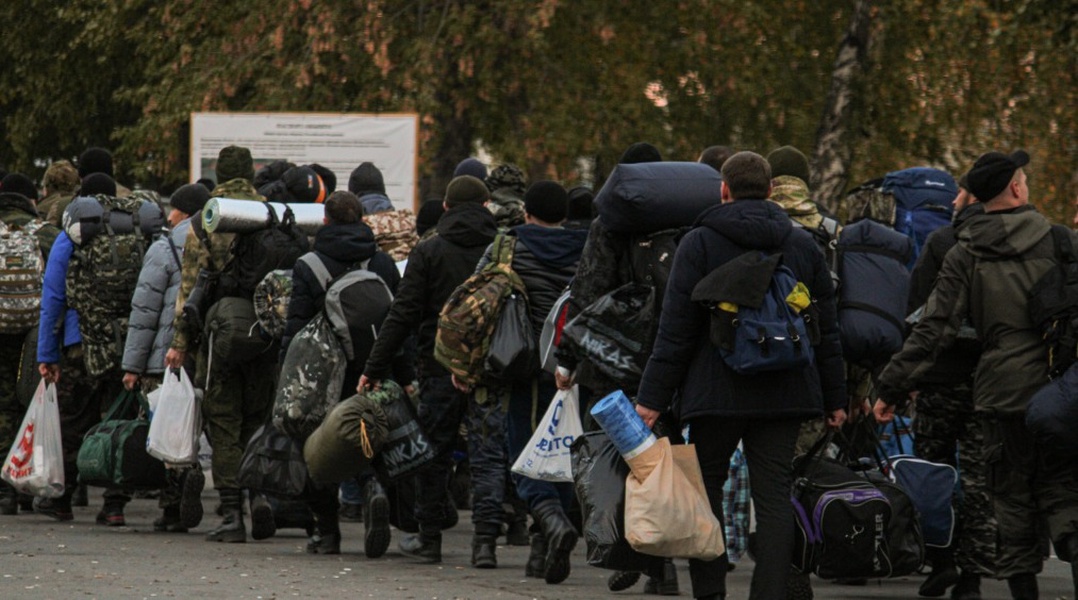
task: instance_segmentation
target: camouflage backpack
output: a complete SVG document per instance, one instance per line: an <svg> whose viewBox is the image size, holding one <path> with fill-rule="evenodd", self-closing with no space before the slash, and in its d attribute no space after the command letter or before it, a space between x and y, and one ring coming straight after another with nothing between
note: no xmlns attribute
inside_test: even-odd
<svg viewBox="0 0 1078 600"><path fill-rule="evenodd" d="M412 248L420 241L416 232L415 215L409 210L402 209L400 210L387 211L363 216L363 220L372 230L375 235L375 239L380 249L391 257L395 262L399 262L407 258Z"/></svg>
<svg viewBox="0 0 1078 600"><path fill-rule="evenodd" d="M287 323L287 312L292 293L293 282L291 269L276 269L266 274L256 287L253 293L253 304L259 326L268 337L277 340L281 339Z"/></svg>
<svg viewBox="0 0 1078 600"><path fill-rule="evenodd" d="M513 292L526 293L523 281L511 268L515 237L499 233L492 245L492 260L479 272L473 275L455 289L444 305L439 317L434 349L435 359L446 368L462 382L474 385L481 381L493 334L506 300Z"/></svg>
<svg viewBox="0 0 1078 600"><path fill-rule="evenodd" d="M320 313L293 337L282 362L273 411L273 424L280 431L299 441L305 440L323 421L328 413L340 399L348 359L325 313Z"/></svg>
<svg viewBox="0 0 1078 600"><path fill-rule="evenodd" d="M78 314L87 371L92 376L96 377L119 365L123 352L132 300L142 263L144 253L149 241L139 225L139 213L145 201L135 198L115 198L103 195L95 196L104 209L101 219L102 231L75 247L68 268L66 283L67 302ZM117 233L110 223L112 218L129 221L135 226L126 233ZM113 213L127 213L122 216L113 217Z"/></svg>
<svg viewBox="0 0 1078 600"><path fill-rule="evenodd" d="M0 334L22 334L32 328L38 321L42 292L42 280L45 264L35 234L45 223L37 218L20 227L8 226L0 220Z"/></svg>

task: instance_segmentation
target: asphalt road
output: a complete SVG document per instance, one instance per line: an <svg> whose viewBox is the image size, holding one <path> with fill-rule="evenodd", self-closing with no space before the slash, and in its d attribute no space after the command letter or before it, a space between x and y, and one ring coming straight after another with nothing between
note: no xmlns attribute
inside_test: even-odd
<svg viewBox="0 0 1078 600"><path fill-rule="evenodd" d="M304 531L286 529L270 540L233 545L204 542L202 533L214 526L217 519L210 511L217 498L207 490L203 499L208 513L202 525L190 534L153 534L151 522L159 514L154 500L134 500L127 508L127 527L113 528L94 525L94 516L100 505L100 495L91 491L91 507L75 509L75 521L60 523L34 513L0 517L0 599L179 598L275 599L291 598L464 599L591 599L621 597L644 597L642 584L618 594L608 592L604 583L609 572L586 566L581 546L574 553L573 573L565 583L553 586L522 576L528 551L527 547L498 547L499 569L478 571L469 566L471 530L467 514L462 514L461 524L445 533L442 565L419 565L396 552L397 531L387 556L373 561L362 555L362 524L343 523L342 556L306 555ZM840 586L814 579L816 599L882 598L895 599L916 598L919 576L875 582L861 587ZM1042 599L1073 598L1069 566L1052 558L1040 580ZM730 599L746 599L753 565L747 558L728 577ZM983 586L985 600L1009 598L1004 583L991 581ZM686 561L678 561L682 598L691 597Z"/></svg>

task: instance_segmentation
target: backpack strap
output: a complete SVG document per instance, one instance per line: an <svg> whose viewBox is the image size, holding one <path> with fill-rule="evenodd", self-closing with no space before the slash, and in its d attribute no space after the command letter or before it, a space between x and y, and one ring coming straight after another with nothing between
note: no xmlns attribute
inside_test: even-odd
<svg viewBox="0 0 1078 600"><path fill-rule="evenodd" d="M323 291L327 289L328 285L333 278L324 263L315 252L309 252L297 259L305 264L311 269Z"/></svg>
<svg viewBox="0 0 1078 600"><path fill-rule="evenodd" d="M1057 260L1061 266L1078 262L1072 242L1070 229L1061 225L1052 225L1050 231L1053 238L1054 249Z"/></svg>

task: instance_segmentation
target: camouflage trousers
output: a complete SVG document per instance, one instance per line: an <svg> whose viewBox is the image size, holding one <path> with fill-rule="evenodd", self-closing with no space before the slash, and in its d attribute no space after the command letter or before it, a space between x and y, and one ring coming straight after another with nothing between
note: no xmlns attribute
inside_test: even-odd
<svg viewBox="0 0 1078 600"><path fill-rule="evenodd" d="M26 407L22 405L17 396L17 385L24 335L0 335L0 450L6 455L14 441L25 413Z"/></svg>
<svg viewBox="0 0 1078 600"><path fill-rule="evenodd" d="M214 487L219 490L238 488L237 478L240 465L247 443L259 427L266 423L272 408L276 386L276 352L265 352L249 362L236 364L214 362L202 402L202 413L207 436L213 449L212 472Z"/></svg>
<svg viewBox="0 0 1078 600"><path fill-rule="evenodd" d="M1067 562L1078 560L1078 556L1071 556L1071 539L1078 534L1078 461L1041 445L1025 425L1025 413L1014 415L983 415L984 449L988 485L999 526L1000 551L997 561L996 577L1007 578L1017 575L1040 573L1045 555L1043 544L1043 526L1045 522L1058 557Z"/></svg>
<svg viewBox="0 0 1078 600"><path fill-rule="evenodd" d="M956 528L952 542L957 566L963 571L988 576L996 573L997 525L986 481L987 468L982 456L984 434L980 420L974 415L972 393L968 384L951 388L934 388L922 390L916 401L916 416L913 423L915 456L934 462L950 464L959 468L961 495L955 499Z"/></svg>

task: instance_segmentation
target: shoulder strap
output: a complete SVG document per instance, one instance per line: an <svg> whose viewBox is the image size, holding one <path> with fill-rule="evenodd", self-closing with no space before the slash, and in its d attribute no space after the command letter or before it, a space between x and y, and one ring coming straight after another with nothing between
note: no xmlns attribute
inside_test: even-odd
<svg viewBox="0 0 1078 600"><path fill-rule="evenodd" d="M171 231L166 231L165 235L172 255L178 267L182 269L182 261L180 257L176 246L172 238Z"/></svg>
<svg viewBox="0 0 1078 600"><path fill-rule="evenodd" d="M319 258L315 252L308 252L297 259L310 267L323 291L327 289L328 284L333 279L323 261Z"/></svg>
<svg viewBox="0 0 1078 600"><path fill-rule="evenodd" d="M1050 230L1053 237L1054 248L1057 259L1061 266L1067 264L1078 262L1075 253L1071 239L1071 231L1067 227L1060 225L1052 225Z"/></svg>

